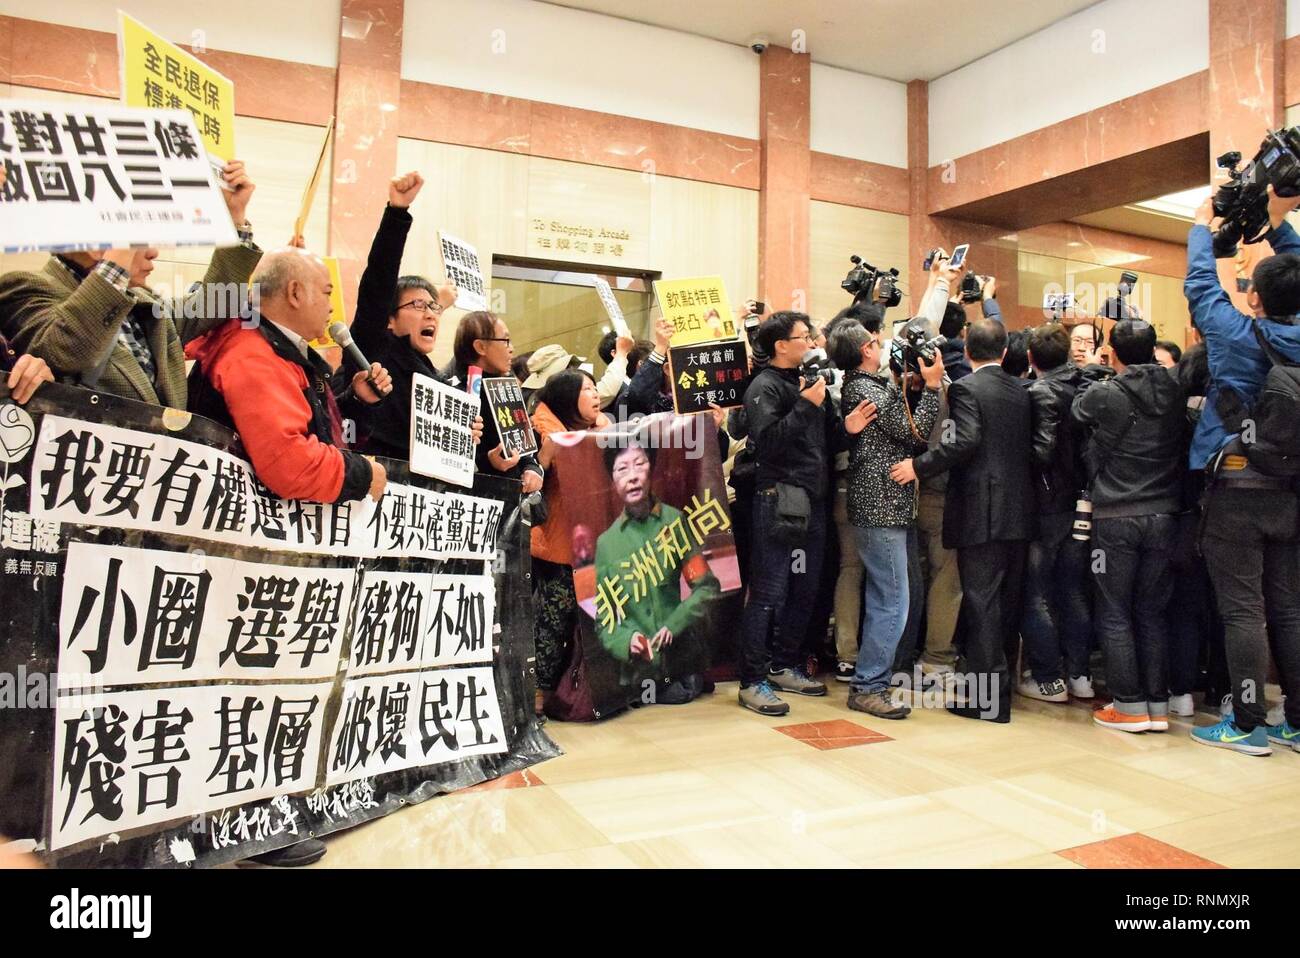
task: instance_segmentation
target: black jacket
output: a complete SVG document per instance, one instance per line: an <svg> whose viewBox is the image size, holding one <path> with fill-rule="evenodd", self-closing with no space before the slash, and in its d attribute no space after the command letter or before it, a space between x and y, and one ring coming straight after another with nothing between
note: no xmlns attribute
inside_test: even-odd
<svg viewBox="0 0 1300 958"><path fill-rule="evenodd" d="M1072 418L1089 433L1084 459L1090 482L1095 518L1177 513L1181 507L1188 439L1187 432L1186 395L1176 376L1158 364L1135 365L1108 381L1093 384L1073 401Z"/></svg>
<svg viewBox="0 0 1300 958"><path fill-rule="evenodd" d="M1084 380L1082 372L1067 362L1055 369L1044 372L1028 386L1032 409L1033 432L1032 441L1038 507L1041 514L1055 514L1073 511L1085 480L1081 466L1079 432L1070 415L1072 403Z"/></svg>
<svg viewBox="0 0 1300 958"><path fill-rule="evenodd" d="M426 355L413 348L406 338L393 335L388 326L407 235L413 219L407 210L386 206L373 241L368 260L359 284L356 312L350 329L355 342L367 360L382 364L392 377L392 390L380 403L367 408L360 419L359 445L365 452L405 460L409 458L412 377L417 372L441 382L446 382ZM345 352L343 368L351 375L358 369Z"/></svg>
<svg viewBox="0 0 1300 958"><path fill-rule="evenodd" d="M782 482L803 487L814 500L824 499L828 492L831 459L836 452L847 447L847 436L827 397L820 408L800 396L801 377L798 369L783 369L769 366L756 373L744 396L749 439L756 464L756 489L762 491Z"/></svg>
<svg viewBox="0 0 1300 958"><path fill-rule="evenodd" d="M965 354L965 343L963 338L957 337L946 338L940 346L940 350L946 372L950 381L955 381L970 374L971 368Z"/></svg>
<svg viewBox="0 0 1300 958"><path fill-rule="evenodd" d="M979 369L950 385L948 398L954 435L914 459L915 472L922 480L948 469L949 478L945 494L943 541L945 548L958 548L998 541L1030 541L1037 535L1036 502L1032 472L1030 397L1022 382L995 365Z"/></svg>

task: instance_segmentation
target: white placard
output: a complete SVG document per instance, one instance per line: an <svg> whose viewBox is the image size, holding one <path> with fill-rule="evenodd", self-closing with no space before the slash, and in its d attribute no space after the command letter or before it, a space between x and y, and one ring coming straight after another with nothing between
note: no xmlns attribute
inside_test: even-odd
<svg viewBox="0 0 1300 958"><path fill-rule="evenodd" d="M0 198L5 224L2 252L69 251L132 247L233 246L239 241L189 110L140 109L113 104L0 100L0 153L7 176Z"/></svg>
<svg viewBox="0 0 1300 958"><path fill-rule="evenodd" d="M325 708L332 683L217 685L110 692L95 697L93 706L77 695L60 696L55 712L54 771L51 811L52 850L88 839L272 797L312 789L316 784Z"/></svg>
<svg viewBox="0 0 1300 958"><path fill-rule="evenodd" d="M486 283L476 249L464 240L440 231L440 246L446 278L457 287L457 297L454 304L457 308L469 311L488 310Z"/></svg>
<svg viewBox="0 0 1300 958"><path fill-rule="evenodd" d="M620 306L613 294L610 284L602 278L593 276L593 283L617 335L621 337L632 337L632 333L626 322Z"/></svg>
<svg viewBox="0 0 1300 958"><path fill-rule="evenodd" d="M409 466L412 472L472 488L475 464L475 452L471 428L480 408L478 398L441 383L429 377L415 372L412 381Z"/></svg>

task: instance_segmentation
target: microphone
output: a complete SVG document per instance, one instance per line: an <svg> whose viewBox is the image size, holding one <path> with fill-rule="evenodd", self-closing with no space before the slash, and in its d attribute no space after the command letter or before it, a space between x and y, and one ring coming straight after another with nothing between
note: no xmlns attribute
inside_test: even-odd
<svg viewBox="0 0 1300 958"><path fill-rule="evenodd" d="M328 331L330 336L348 355L351 359L362 371L369 373L371 365L354 341L347 325L341 321L337 321L329 326ZM367 374L367 381L373 385L373 380Z"/></svg>

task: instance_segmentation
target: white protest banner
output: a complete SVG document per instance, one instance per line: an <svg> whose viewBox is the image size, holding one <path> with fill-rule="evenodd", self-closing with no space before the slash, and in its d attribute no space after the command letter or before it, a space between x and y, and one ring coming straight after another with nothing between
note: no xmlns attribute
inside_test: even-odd
<svg viewBox="0 0 1300 958"><path fill-rule="evenodd" d="M471 428L480 411L478 398L417 373L412 376L412 385L409 465L412 472L472 488L475 464L475 452Z"/></svg>
<svg viewBox="0 0 1300 958"><path fill-rule="evenodd" d="M454 304L457 308L471 311L488 310L486 285L477 252L469 243L447 233L439 231L440 246L446 278L457 287L457 297Z"/></svg>
<svg viewBox="0 0 1300 958"><path fill-rule="evenodd" d="M141 109L111 104L59 103L0 99L0 150L7 178L0 194L5 224L2 252L69 251L147 246L233 246L239 241L189 111Z"/></svg>
<svg viewBox="0 0 1300 958"><path fill-rule="evenodd" d="M631 337L632 334L610 285L607 281L599 277L593 277L593 283L617 335L621 337Z"/></svg>

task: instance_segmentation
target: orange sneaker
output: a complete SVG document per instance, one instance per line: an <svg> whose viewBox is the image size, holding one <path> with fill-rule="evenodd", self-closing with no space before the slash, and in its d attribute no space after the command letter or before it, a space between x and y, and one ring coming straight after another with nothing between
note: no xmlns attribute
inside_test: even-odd
<svg viewBox="0 0 1300 958"><path fill-rule="evenodd" d="M1137 733L1148 731L1153 727L1149 715L1129 715L1121 713L1111 704L1093 712L1094 722L1102 727Z"/></svg>

